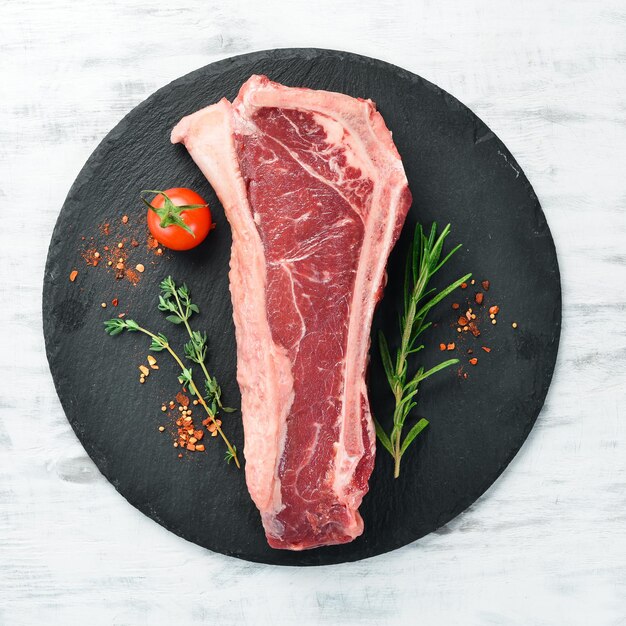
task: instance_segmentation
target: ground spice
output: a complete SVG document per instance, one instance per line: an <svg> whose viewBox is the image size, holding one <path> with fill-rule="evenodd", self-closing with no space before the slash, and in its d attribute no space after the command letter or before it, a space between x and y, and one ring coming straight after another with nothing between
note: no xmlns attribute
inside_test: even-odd
<svg viewBox="0 0 626 626"><path fill-rule="evenodd" d="M83 251L81 255L87 264L94 267L98 265L100 261L100 255L96 256L97 252L96 248L92 246Z"/></svg>

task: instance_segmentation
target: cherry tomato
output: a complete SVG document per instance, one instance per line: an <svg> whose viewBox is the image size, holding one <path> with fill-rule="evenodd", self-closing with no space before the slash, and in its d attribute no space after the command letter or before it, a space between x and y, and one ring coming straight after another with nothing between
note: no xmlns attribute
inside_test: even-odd
<svg viewBox="0 0 626 626"><path fill-rule="evenodd" d="M171 188L164 191L146 190L141 192L141 198L148 207L147 222L151 234L160 244L174 250L189 250L199 245L206 237L213 227L210 209L202 197L190 189L186 188ZM156 194L150 202L145 199L144 194Z"/></svg>

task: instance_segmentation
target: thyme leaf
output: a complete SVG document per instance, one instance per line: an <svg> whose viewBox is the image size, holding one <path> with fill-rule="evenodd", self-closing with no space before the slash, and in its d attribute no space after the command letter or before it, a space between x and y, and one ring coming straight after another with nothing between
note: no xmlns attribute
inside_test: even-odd
<svg viewBox="0 0 626 626"><path fill-rule="evenodd" d="M215 377L211 376L206 366L207 348L207 333L192 329L189 320L194 314L200 314L199 308L192 300L190 290L185 283L178 286L172 277L168 276L161 282L158 309L172 314L166 316L166 320L177 325L184 324L190 340L184 345L184 356L190 361L200 365L205 377L205 394L204 398L209 405L217 407L215 412L221 411L229 413L237 410L223 405L221 398L222 391Z"/></svg>

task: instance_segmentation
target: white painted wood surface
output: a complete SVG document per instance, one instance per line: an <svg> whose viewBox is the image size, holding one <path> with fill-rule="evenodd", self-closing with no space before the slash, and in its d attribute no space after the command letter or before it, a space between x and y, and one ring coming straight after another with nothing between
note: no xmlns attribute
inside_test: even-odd
<svg viewBox="0 0 626 626"><path fill-rule="evenodd" d="M0 298L0 624L195 624L236 625L461 624L473 625L626 624L626 70L626 5L623 0L579 1L476 2L396 0L307 1L199 0L183 2L0 0L0 208ZM437 83L475 110L511 149L536 189L555 237L561 265L564 297L563 339L557 369L547 403L526 445L499 481L471 509L437 533L396 552L359 563L316 569L278 568L242 562L211 553L174 536L133 509L99 474L71 431L56 396L45 359L41 326L41 287L48 241L61 204L80 167L107 131L136 104L168 81L219 58L258 49L289 46L314 46L345 49L394 62Z"/></svg>

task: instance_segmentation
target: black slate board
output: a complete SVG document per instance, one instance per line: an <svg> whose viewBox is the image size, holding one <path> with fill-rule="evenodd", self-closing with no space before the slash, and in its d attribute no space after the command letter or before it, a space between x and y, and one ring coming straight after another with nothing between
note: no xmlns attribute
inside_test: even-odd
<svg viewBox="0 0 626 626"><path fill-rule="evenodd" d="M421 78L387 63L343 52L312 49L289 49L257 52L214 63L170 83L133 110L109 133L82 169L64 204L51 240L44 281L43 314L47 354L56 388L71 425L99 469L131 504L171 531L208 549L248 560L285 565L318 565L357 560L398 548L437 529L468 507L493 483L522 445L542 407L554 367L560 331L561 305L559 272L553 240L533 189L507 148L471 111L447 93ZM483 321L481 338L457 337L450 300L437 308L421 359L428 367L442 358L438 343L452 340L476 351L480 364L472 368L461 351L467 380L451 369L424 383L417 412L432 422L404 458L401 479L393 481L391 460L383 450L378 453L370 490L361 507L366 533L350 544L296 553L269 549L257 513L247 493L243 473L224 463L221 442L211 441L207 452L178 459L170 437L156 428L165 421L158 407L176 392L175 365L160 356L161 369L142 386L137 383L137 366L147 355L147 341L136 334L110 338L103 333L102 321L123 310L149 327L164 329L171 340L183 341L183 331L164 322L154 303L159 281L168 273L188 282L202 310L200 322L211 338L209 365L222 383L226 401L238 407L240 398L235 379L236 355L227 276L230 242L229 228L215 194L182 147L169 145L170 128L183 116L224 97L234 98L240 85L253 73L263 73L284 84L338 91L375 100L392 132L406 169L414 200L407 224L389 263L389 284L375 318L373 334L380 328L393 335L401 299L402 264L415 222L453 223L451 240L465 245L439 278L439 286L467 271L492 283L485 302L501 306L497 327ZM123 213L131 214L131 226L142 227L143 212L137 198L140 188L193 187L210 202L218 228L195 252L155 257L142 246L129 251L129 260L148 266L138 286L115 280L104 265L88 268L79 254L102 222L118 222ZM370 372L370 396L375 415L387 415L391 404L375 347ZM227 431L241 447L243 437L239 412L227 418ZM120 307L102 309L99 303L119 297ZM474 292L470 288L453 299L462 302ZM80 271L75 284L67 279L73 267ZM493 348L489 355L480 350L481 344Z"/></svg>

